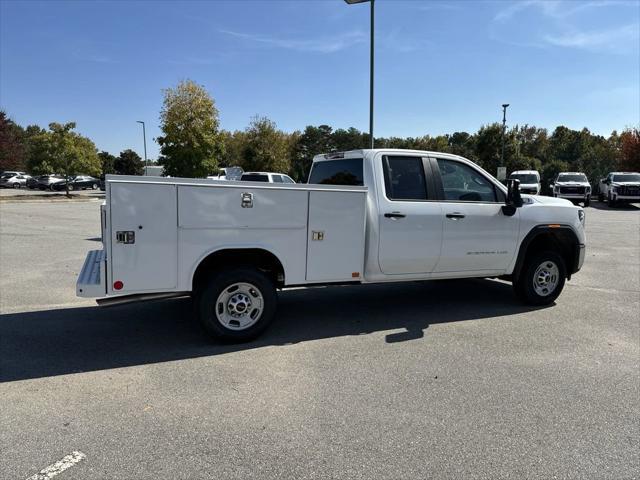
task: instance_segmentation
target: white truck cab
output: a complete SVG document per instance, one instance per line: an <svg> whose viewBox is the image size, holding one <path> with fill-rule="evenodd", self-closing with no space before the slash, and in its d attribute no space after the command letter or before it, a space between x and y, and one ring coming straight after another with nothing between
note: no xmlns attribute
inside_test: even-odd
<svg viewBox="0 0 640 480"><path fill-rule="evenodd" d="M550 187L553 192L553 196L559 198L564 198L573 202L583 202L585 207L590 206L591 192L591 186L585 174L581 172L560 172L555 178L553 183Z"/></svg>
<svg viewBox="0 0 640 480"><path fill-rule="evenodd" d="M607 200L609 206L614 206L618 203L623 203L640 202L640 173L634 172L612 172L599 182L599 201Z"/></svg>
<svg viewBox="0 0 640 480"><path fill-rule="evenodd" d="M512 281L516 295L530 305L548 305L558 297L566 281L582 267L585 251L584 210L563 199L521 195L516 181L510 181L508 189L483 169L463 157L434 152L374 148L315 156L307 184L283 184L195 179L106 176L106 201L102 208L103 248L89 253L77 283L78 296L99 297L98 304L189 295L193 296L199 320L212 336L223 341L245 341L259 335L273 319L276 310L277 288L336 283L378 283L438 279L498 277Z"/></svg>
<svg viewBox="0 0 640 480"><path fill-rule="evenodd" d="M513 180L518 180L520 183L520 192L528 194L537 195L541 193L540 175L538 171L532 170L521 170L512 172L508 179Z"/></svg>

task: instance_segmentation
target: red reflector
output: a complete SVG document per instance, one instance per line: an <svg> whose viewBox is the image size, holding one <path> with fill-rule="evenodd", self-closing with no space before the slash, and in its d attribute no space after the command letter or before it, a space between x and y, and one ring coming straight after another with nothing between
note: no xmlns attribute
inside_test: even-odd
<svg viewBox="0 0 640 480"><path fill-rule="evenodd" d="M114 282L113 287L116 290L120 290L122 289L124 285L122 281L118 280Z"/></svg>

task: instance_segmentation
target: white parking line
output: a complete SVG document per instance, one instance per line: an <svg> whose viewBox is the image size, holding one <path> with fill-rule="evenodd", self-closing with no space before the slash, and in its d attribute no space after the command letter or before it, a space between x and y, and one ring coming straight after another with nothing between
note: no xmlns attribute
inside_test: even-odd
<svg viewBox="0 0 640 480"><path fill-rule="evenodd" d="M68 455L67 455L60 460L42 470L38 473L30 477L26 480L47 480L63 472L86 458L85 454L79 451L75 451Z"/></svg>

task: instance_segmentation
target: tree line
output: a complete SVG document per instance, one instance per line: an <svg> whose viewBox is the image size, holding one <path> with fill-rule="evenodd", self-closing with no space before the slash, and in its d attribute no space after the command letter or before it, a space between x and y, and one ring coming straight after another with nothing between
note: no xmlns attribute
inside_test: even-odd
<svg viewBox="0 0 640 480"><path fill-rule="evenodd" d="M284 132L268 117L254 116L244 130L227 131L220 128L218 111L214 101L205 88L191 80L184 80L174 87L164 90L164 100L160 115L161 134L156 140L160 147L158 163L164 167L165 175L196 178L216 174L221 167L240 166L246 171L269 171L287 173L300 183L306 181L313 156L322 153L363 148L369 144L369 134L355 128L335 129L328 125L308 126L302 131ZM611 170L640 170L640 130L636 127L626 129L620 133L614 131L607 137L590 132L587 128L575 130L559 125L550 134L547 129L529 125L515 125L505 130L504 165L508 171L531 169L541 172L544 188L559 171L580 171L586 173L593 184ZM108 173L143 174L143 164L138 154L128 148L117 157L103 151L99 153L91 140L74 132L75 123L51 123L48 130L33 125L23 128L11 121L4 112L0 112L0 170L27 170L32 173L90 174L95 175ZM462 132L434 136L374 138L376 148L395 148L436 151L457 154L472 160L494 175L501 164L503 126L497 122L481 126L476 133Z"/></svg>

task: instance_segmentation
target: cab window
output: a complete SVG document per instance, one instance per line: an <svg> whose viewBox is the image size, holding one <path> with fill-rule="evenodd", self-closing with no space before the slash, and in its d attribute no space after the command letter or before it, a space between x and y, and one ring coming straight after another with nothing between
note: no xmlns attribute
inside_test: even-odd
<svg viewBox="0 0 640 480"><path fill-rule="evenodd" d="M348 185L363 186L363 158L350 158L348 159L332 160L315 162L312 167L309 177L308 184Z"/></svg>
<svg viewBox="0 0 640 480"><path fill-rule="evenodd" d="M479 172L468 165L454 160L444 159L437 159L444 192L444 200L451 201L492 202L498 202L497 189L493 183Z"/></svg>
<svg viewBox="0 0 640 480"><path fill-rule="evenodd" d="M427 192L426 181L422 158L418 157L396 156L386 156L382 158L386 195L389 200L427 200Z"/></svg>

